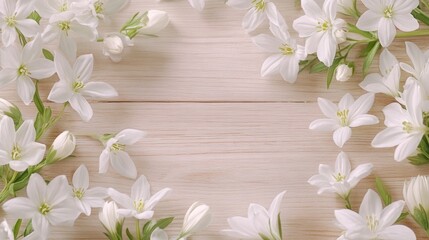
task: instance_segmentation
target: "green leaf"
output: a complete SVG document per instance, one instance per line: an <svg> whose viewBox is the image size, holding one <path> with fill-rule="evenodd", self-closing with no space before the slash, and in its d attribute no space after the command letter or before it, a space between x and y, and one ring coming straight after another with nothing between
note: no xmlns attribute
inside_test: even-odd
<svg viewBox="0 0 429 240"><path fill-rule="evenodd" d="M321 62L318 63L313 65L310 69L310 73L317 73L322 72L328 70L328 67L327 67Z"/></svg>
<svg viewBox="0 0 429 240"><path fill-rule="evenodd" d="M174 217L167 217L169 218L165 218L158 220L157 219L156 225L155 223L156 228L164 229L170 225L174 220Z"/></svg>
<svg viewBox="0 0 429 240"><path fill-rule="evenodd" d="M342 59L342 57L338 58L336 58L331 66L329 67L327 75L327 88L329 89L332 82L333 78L335 74L336 69L340 63Z"/></svg>
<svg viewBox="0 0 429 240"><path fill-rule="evenodd" d="M34 20L39 24L40 24L41 17L38 13L37 11L33 11L27 18L29 19L33 19Z"/></svg>
<svg viewBox="0 0 429 240"><path fill-rule="evenodd" d="M155 231L157 228L164 229L170 225L173 222L174 218L175 217L167 217L169 218L165 218L158 220L153 220L146 223L143 227L143 240L150 240L150 237L153 231Z"/></svg>
<svg viewBox="0 0 429 240"><path fill-rule="evenodd" d="M259 233L259 237L260 236L262 240L272 240L270 238L261 233Z"/></svg>
<svg viewBox="0 0 429 240"><path fill-rule="evenodd" d="M380 194L381 198L382 199L385 206L390 205L392 202L392 198L386 187L380 178L377 177L375 181L376 181L376 188L378 193Z"/></svg>
<svg viewBox="0 0 429 240"><path fill-rule="evenodd" d="M377 41L376 43L368 53L369 54L365 57L363 65L363 74L365 75L369 69L370 68L375 56L380 48L380 42Z"/></svg>
<svg viewBox="0 0 429 240"><path fill-rule="evenodd" d="M364 58L364 57L368 56L368 55L371 50L375 45L378 42L376 41L371 41L371 43L370 41L362 52L361 51L360 57Z"/></svg>
<svg viewBox="0 0 429 240"><path fill-rule="evenodd" d="M414 219L421 227L427 231L428 229L429 231L429 226L428 217L424 208L421 204L420 206L415 208L413 214L412 215Z"/></svg>
<svg viewBox="0 0 429 240"><path fill-rule="evenodd" d="M18 219L15 224L13 228L13 231L14 239L17 239L19 232L22 222L22 219Z"/></svg>
<svg viewBox="0 0 429 240"><path fill-rule="evenodd" d="M405 212L401 213L401 214L397 220L396 223L397 223L405 219L409 214L408 212Z"/></svg>
<svg viewBox="0 0 429 240"><path fill-rule="evenodd" d="M126 234L129 240L135 240L135 238L131 233L127 227L126 232Z"/></svg>
<svg viewBox="0 0 429 240"><path fill-rule="evenodd" d="M278 226L280 237L280 239L283 239L282 229L281 216L279 212L278 217Z"/></svg>
<svg viewBox="0 0 429 240"><path fill-rule="evenodd" d="M46 49L42 49L43 54L45 58L50 60L53 61L54 61L54 56L50 51Z"/></svg>
<svg viewBox="0 0 429 240"><path fill-rule="evenodd" d="M24 237L28 235L32 232L33 232L32 222L30 219L29 222L28 222L23 234Z"/></svg>
<svg viewBox="0 0 429 240"><path fill-rule="evenodd" d="M429 25L429 16L425 14L426 13L419 8L417 8L413 10L411 14L412 14L415 19L419 20L424 23L424 24Z"/></svg>
<svg viewBox="0 0 429 240"><path fill-rule="evenodd" d="M36 79L35 84L36 89L33 99L34 103L39 113L43 114L45 109L44 105L40 97L39 92L38 86L38 82Z"/></svg>

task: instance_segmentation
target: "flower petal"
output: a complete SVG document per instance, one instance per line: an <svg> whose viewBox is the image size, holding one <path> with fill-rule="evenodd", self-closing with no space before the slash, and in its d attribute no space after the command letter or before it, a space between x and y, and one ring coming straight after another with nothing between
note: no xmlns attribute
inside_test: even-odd
<svg viewBox="0 0 429 240"><path fill-rule="evenodd" d="M353 188L357 185L359 181L368 176L371 174L373 168L373 164L369 163L365 164L362 164L355 168L350 174L347 180L349 183L351 188Z"/></svg>
<svg viewBox="0 0 429 240"><path fill-rule="evenodd" d="M381 45L386 48L390 46L394 39L396 34L396 29L393 20L385 18L381 18L378 25L378 35Z"/></svg>
<svg viewBox="0 0 429 240"><path fill-rule="evenodd" d="M52 101L56 103L64 103L70 101L70 100L74 94L69 84L63 81L60 81L55 83L51 91L48 96L48 100Z"/></svg>
<svg viewBox="0 0 429 240"><path fill-rule="evenodd" d="M33 215L37 214L37 208L31 200L27 198L21 197L16 197L12 199L11 199L4 203L2 207L5 212L13 216L13 217L25 219L29 219L33 217Z"/></svg>
<svg viewBox="0 0 429 240"><path fill-rule="evenodd" d="M76 76L78 76L79 80L85 83L89 82L91 75L93 71L93 55L91 54L85 54L87 55L82 55L77 58L75 64L74 62L73 71Z"/></svg>
<svg viewBox="0 0 429 240"><path fill-rule="evenodd" d="M355 25L360 29L366 31L374 31L378 30L379 22L382 17L382 15L380 14L378 14L372 11L365 11L358 20L357 24ZM368 0L370 1L372 0Z"/></svg>
<svg viewBox="0 0 429 240"><path fill-rule="evenodd" d="M148 200L150 197L150 185L148 181L144 175L141 175L132 186L131 190L131 194L130 198L135 200L138 199Z"/></svg>
<svg viewBox="0 0 429 240"><path fill-rule="evenodd" d="M115 136L115 137L119 143L127 145L132 145L139 141L145 136L145 132L139 130L133 129L124 129Z"/></svg>
<svg viewBox="0 0 429 240"><path fill-rule="evenodd" d="M79 115L82 119L83 121L87 122L91 119L93 115L93 111L90 105L86 99L81 95L79 94L75 94L70 98L69 102L71 106Z"/></svg>
<svg viewBox="0 0 429 240"><path fill-rule="evenodd" d="M258 26L262 24L262 22L266 19L266 15L264 12L260 11L255 8L251 8L245 15L242 22L242 27L248 32L254 31Z"/></svg>
<svg viewBox="0 0 429 240"><path fill-rule="evenodd" d="M125 177L135 179L137 175L137 170L135 165L133 161L127 153L123 151L119 151L115 153L111 153L111 165L114 170L119 174Z"/></svg>
<svg viewBox="0 0 429 240"><path fill-rule="evenodd" d="M88 170L84 164L80 165L73 175L72 181L74 189L75 188L80 189L80 188L84 190L88 189L89 185L89 175Z"/></svg>
<svg viewBox="0 0 429 240"><path fill-rule="evenodd" d="M333 139L335 143L338 147L342 148L345 143L350 139L352 132L352 131L350 127L341 127L334 131L333 138Z"/></svg>
<svg viewBox="0 0 429 240"><path fill-rule="evenodd" d="M403 225L396 225L385 228L378 235L378 237L382 239L397 240L405 240L403 239L411 240L415 240L417 239L415 233L409 228Z"/></svg>
<svg viewBox="0 0 429 240"><path fill-rule="evenodd" d="M83 95L88 96L95 98L110 98L118 96L118 94L116 90L110 85L106 83L102 82L90 82L86 84L85 85L81 92Z"/></svg>
<svg viewBox="0 0 429 240"><path fill-rule="evenodd" d="M359 214L362 218L366 218L368 216L374 216L378 219L381 214L383 209L381 200L378 194L371 189L369 189L365 195L363 199L359 210Z"/></svg>
<svg viewBox="0 0 429 240"><path fill-rule="evenodd" d="M280 52L279 51L279 45L280 47L283 43L278 39L270 35L266 34L261 34L252 38L253 43L259 47L269 52L276 53Z"/></svg>
<svg viewBox="0 0 429 240"><path fill-rule="evenodd" d="M384 229L394 224L398 219L401 214L403 209L405 205L405 203L403 200L399 200L392 203L385 207L382 212L380 217L379 224L379 229Z"/></svg>
<svg viewBox="0 0 429 240"><path fill-rule="evenodd" d="M26 76L20 76L17 81L17 88L18 94L25 105L29 105L32 102L35 91L35 86L33 81L30 77Z"/></svg>
<svg viewBox="0 0 429 240"><path fill-rule="evenodd" d="M33 120L26 120L19 128L16 133L16 141L20 146L24 146L30 143L35 141L36 136L36 132L34 127L34 123Z"/></svg>
<svg viewBox="0 0 429 240"><path fill-rule="evenodd" d="M26 65L30 73L30 77L36 79L44 79L50 77L56 72L55 67L53 62L47 59L38 59L35 61L31 62Z"/></svg>
<svg viewBox="0 0 429 240"><path fill-rule="evenodd" d="M396 27L402 31L407 32L413 31L418 29L419 28L419 24L417 20L409 13L407 14L397 14L393 16L393 21Z"/></svg>
<svg viewBox="0 0 429 240"><path fill-rule="evenodd" d="M366 114L362 114L357 116L352 119L349 125L351 127L356 127L368 125L373 125L379 123L379 121L377 117L373 115Z"/></svg>
<svg viewBox="0 0 429 240"><path fill-rule="evenodd" d="M350 161L348 156L345 152L341 151L338 155L335 164L335 172L337 173L341 173L342 176L347 176L350 174L351 168Z"/></svg>
<svg viewBox="0 0 429 240"><path fill-rule="evenodd" d="M310 123L309 129L313 130L328 131L333 131L339 128L340 128L340 126L336 120L330 119L319 119L315 120Z"/></svg>
<svg viewBox="0 0 429 240"><path fill-rule="evenodd" d="M156 193L146 202L145 209L148 210L152 210L158 202L168 194L173 189L167 188L165 188Z"/></svg>
<svg viewBox="0 0 429 240"><path fill-rule="evenodd" d="M404 160L410 156L417 152L417 148L420 143L422 138L424 135L423 133L419 133L409 137L409 138L404 141L398 145L396 149L395 148L394 158L396 161L400 161Z"/></svg>

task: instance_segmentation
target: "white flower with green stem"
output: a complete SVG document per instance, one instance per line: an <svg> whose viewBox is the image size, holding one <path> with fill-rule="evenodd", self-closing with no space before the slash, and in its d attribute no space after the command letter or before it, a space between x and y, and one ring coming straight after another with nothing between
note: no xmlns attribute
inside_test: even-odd
<svg viewBox="0 0 429 240"><path fill-rule="evenodd" d="M352 134L351 128L361 126L377 124L379 119L373 115L367 114L374 102L374 93L368 93L361 96L355 101L352 95L348 93L343 96L338 105L334 104L332 101L322 98L318 98L318 104L324 115L329 118L316 120L310 123L309 128L313 130L328 131L333 131L333 139L336 145L341 148L350 138Z"/></svg>
<svg viewBox="0 0 429 240"><path fill-rule="evenodd" d="M0 72L0 87L12 82L16 82L18 95L25 104L28 105L32 102L36 89L35 85L32 79L42 80L52 76L55 72L54 63L42 56L42 42L39 34L33 41L29 42L23 47L16 45L12 45L1 50L0 55L1 60L0 64L2 68Z"/></svg>
<svg viewBox="0 0 429 240"><path fill-rule="evenodd" d="M318 194L322 194L326 192L330 192L338 194L341 198L345 200L347 208L351 209L351 206L349 197L352 189L364 178L370 175L373 168L373 164L369 163L359 165L352 171L350 161L346 153L340 152L337 157L335 164L335 169L328 165L322 164L319 165L319 174L312 176L308 181L308 183L319 188Z"/></svg>
<svg viewBox="0 0 429 240"><path fill-rule="evenodd" d="M372 190L370 188L363 199L358 213L348 209L335 210L335 216L339 226L344 232L343 236L337 239L358 240L372 240L376 239L401 240L415 240L416 236L411 229L403 225L395 225L396 222L401 214L405 204L403 200L396 201L383 208L381 200L378 194Z"/></svg>
<svg viewBox="0 0 429 240"><path fill-rule="evenodd" d="M59 52L55 52L55 57L54 61L59 79L59 81L55 83L48 97L48 100L58 103L70 103L70 106L79 114L83 121L87 122L93 117L93 111L90 105L86 99L86 97L90 97L99 99L102 98L110 98L118 95L115 89L109 84L102 82L90 82L93 69L93 63L94 59L92 54L82 55L77 58L73 66L71 66L67 59Z"/></svg>
<svg viewBox="0 0 429 240"><path fill-rule="evenodd" d="M64 175L58 176L53 179L47 184L39 174L35 173L31 175L27 188L27 197L16 197L7 201L3 206L3 210L12 217L23 219L31 219L33 228L37 232L42 236L46 237L49 233L50 226L71 226L78 217L79 213L76 209L69 192L68 191L68 183L66 178Z"/></svg>

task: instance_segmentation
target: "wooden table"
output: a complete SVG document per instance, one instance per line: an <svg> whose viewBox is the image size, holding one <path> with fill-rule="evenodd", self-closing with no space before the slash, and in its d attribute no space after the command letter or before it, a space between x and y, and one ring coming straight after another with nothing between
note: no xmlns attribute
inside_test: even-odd
<svg viewBox="0 0 429 240"><path fill-rule="evenodd" d="M249 203L259 203L268 207L275 195L284 190L288 190L281 208L285 239L300 240L334 240L342 233L335 225L333 210L343 208L343 204L334 194L316 195L317 189L308 184L307 180L316 173L320 162L333 165L340 149L332 142L332 134L307 130L311 120L324 117L316 104L317 96L337 101L348 91L356 97L365 92L357 86L363 75L357 74L347 83L334 82L330 90L326 89L325 74L311 75L304 73L294 86L278 78L260 78L260 66L267 55L255 46L241 27L241 22L245 12L227 7L221 0L208 0L206 9L201 13L191 8L186 0L144 1L133 0L105 31L116 31L123 22L135 12L156 9L168 11L172 23L156 38L138 38L134 47L128 49L121 63L115 64L101 54L101 44L80 44L80 54L95 52L94 80L106 81L117 89L120 96L112 100L93 102L94 116L90 123L83 123L74 111L68 110L63 120L44 139L49 143L62 130L69 130L76 134L79 143L74 157L45 169L42 174L48 179L61 174L67 175L69 179L79 164L85 164L89 169L92 186L113 187L128 194L133 182L110 171L104 175L98 174L98 158L103 146L89 138L87 134L116 132L125 128L137 128L148 132L147 138L128 149L138 168L138 173L147 176L154 192L168 186L173 189L173 193L156 207L156 217L179 216L170 229L173 234L180 230L184 213L195 200L211 205L214 220L207 230L189 239L196 240L214 240L231 239L220 234L220 230L228 227L226 219L232 216L246 216ZM406 162L398 163L393 160L393 149L374 149L369 145L372 139L384 126L378 125L354 129L352 138L343 149L349 154L353 166L371 161L376 166L373 174L359 184L352 194L352 206L356 210L368 188L374 188L374 180L377 175L384 180L396 200L402 199L402 186L406 178L429 172L429 167L415 167ZM104 239L96 210L92 217L80 217L73 228L54 228L50 239ZM293 20L301 14L292 0L274 1L291 26ZM13 84L1 91L1 96L22 106ZM392 100L378 95L372 113L384 120L380 109ZM403 61L408 61L402 41L397 41L390 49ZM45 99L56 77L42 84L42 97ZM413 228L421 240L425 236L409 218L404 223ZM34 107L24 107L25 117L34 117ZM376 60L373 70L379 68ZM58 112L60 106L52 104ZM420 46L425 46L420 39Z"/></svg>

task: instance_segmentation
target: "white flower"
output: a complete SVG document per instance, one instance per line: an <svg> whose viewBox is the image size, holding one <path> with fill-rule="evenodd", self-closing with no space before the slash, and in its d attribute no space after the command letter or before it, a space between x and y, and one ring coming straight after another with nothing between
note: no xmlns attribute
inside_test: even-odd
<svg viewBox="0 0 429 240"><path fill-rule="evenodd" d="M126 4L128 4L129 0L90 0L90 5L93 11L93 13L97 18L104 19L113 15L123 9Z"/></svg>
<svg viewBox="0 0 429 240"><path fill-rule="evenodd" d="M374 73L368 74L365 78L359 85L360 87L369 92L376 93L382 93L396 98L400 97L399 86L401 74L399 63L395 56L386 49L384 49L380 56L379 67L381 73Z"/></svg>
<svg viewBox="0 0 429 240"><path fill-rule="evenodd" d="M183 238L185 239L191 235L202 230L207 227L210 223L211 222L211 218L210 207L204 204L201 205L200 206L198 202L194 202L188 210L184 218L183 225L179 238Z"/></svg>
<svg viewBox="0 0 429 240"><path fill-rule="evenodd" d="M168 240L168 234L163 230L159 228L156 228L152 233L150 237L150 240Z"/></svg>
<svg viewBox="0 0 429 240"><path fill-rule="evenodd" d="M0 224L0 239L3 240L14 240L14 237L13 233L6 220L3 220Z"/></svg>
<svg viewBox="0 0 429 240"><path fill-rule="evenodd" d="M110 234L115 236L117 233L117 226L123 224L124 218L120 215L118 213L118 208L115 202L111 201L109 202L105 202L101 212L99 212L99 219L102 224L104 227Z"/></svg>
<svg viewBox="0 0 429 240"><path fill-rule="evenodd" d="M396 34L396 27L402 31L407 32L413 31L418 29L419 25L416 19L410 14L419 4L419 0L391 0L387 1L383 0L362 0L363 4L369 9L360 17L356 25L359 28L366 31L378 31L378 37L382 46L387 48L393 41Z"/></svg>
<svg viewBox="0 0 429 240"><path fill-rule="evenodd" d="M132 145L139 141L143 138L145 134L143 131L132 129L125 129L120 132L113 137L109 139L105 145L105 148L101 154L99 160L99 173L106 173L109 166L109 161L114 170L121 175L132 179L136 178L137 174L136 166L133 161L125 150L127 145Z"/></svg>
<svg viewBox="0 0 429 240"><path fill-rule="evenodd" d="M64 159L68 157L74 152L76 145L76 139L74 135L68 131L64 131L59 135L57 137L52 144L50 151L55 151L55 156L53 157L53 161L59 161Z"/></svg>
<svg viewBox="0 0 429 240"><path fill-rule="evenodd" d="M267 18L270 20L275 18L278 13L276 6L269 0L229 0L225 3L229 6L238 9L248 9L248 11L244 17L242 23L243 28L248 32L254 31L257 27L261 25Z"/></svg>
<svg viewBox="0 0 429 240"><path fill-rule="evenodd" d="M385 117L384 123L387 128L378 133L372 141L372 146L378 148L392 147L397 146L395 151L394 158L397 161L402 161L414 153L415 153L418 146L427 129L427 127L423 124L423 120L421 104L421 90L416 81L409 79L409 83L404 91L403 97L405 102L406 109L403 109L399 103L392 103L385 107L383 110Z"/></svg>
<svg viewBox="0 0 429 240"><path fill-rule="evenodd" d="M122 59L122 54L125 47L126 46L132 46L134 45L132 41L128 38L130 37L124 35L120 33L110 33L104 38L103 43L103 54L108 57L114 62L120 62Z"/></svg>
<svg viewBox="0 0 429 240"><path fill-rule="evenodd" d="M336 210L335 213L336 218L340 226L345 232L343 239L352 240L369 240L378 239L401 240L415 240L416 237L413 231L409 228L403 225L393 225L397 220L401 214L405 204L404 201L400 200L392 203L383 209L381 200L377 193L370 189L369 189L364 198L360 207L359 214L349 209Z"/></svg>
<svg viewBox="0 0 429 240"><path fill-rule="evenodd" d="M407 54L411 61L413 65L413 67L406 63L400 63L401 68L405 71L411 74L418 80L422 82L425 81L426 77L425 75L428 74L428 67L426 63L428 62L429 56L429 49L425 52L424 52L415 44L411 42L405 42Z"/></svg>
<svg viewBox="0 0 429 240"><path fill-rule="evenodd" d="M373 164L369 163L360 165L356 167L352 172L351 169L350 161L346 153L340 152L337 157L335 164L335 170L330 166L323 164L319 164L319 174L312 176L308 181L308 183L319 188L318 195L326 192L333 192L339 194L343 199L347 198L351 190L364 178L371 174L373 168Z"/></svg>
<svg viewBox="0 0 429 240"><path fill-rule="evenodd" d="M272 24L271 29L275 37L265 34L260 34L252 39L255 44L268 52L273 54L264 61L261 70L261 74L263 77L274 74L280 73L283 79L291 83L295 82L297 78L299 70L299 65L300 61L305 60L307 55L303 46L297 44L295 40L291 38L285 27L278 27Z"/></svg>
<svg viewBox="0 0 429 240"><path fill-rule="evenodd" d="M353 73L353 68L352 68L345 64L340 64L336 69L336 80L341 82L345 82L349 80L352 77Z"/></svg>
<svg viewBox="0 0 429 240"><path fill-rule="evenodd" d="M368 93L361 96L355 101L353 97L348 93L342 97L337 107L333 102L323 98L318 98L318 103L321 110L328 119L319 119L314 121L310 124L309 128L313 130L330 131L334 131L333 140L338 147L342 147L350 139L352 132L351 128L360 126L377 124L379 120L375 116L367 114L374 102L374 94Z"/></svg>
<svg viewBox="0 0 429 240"><path fill-rule="evenodd" d="M35 173L30 176L27 188L27 197L17 197L7 201L3 206L4 211L14 217L24 219L31 219L33 228L43 236L47 236L48 234L50 225L57 226L72 226L78 215L78 213L74 207L73 201L71 201L71 197L68 191L68 183L66 177L63 175L56 177L47 185L42 177L39 174Z"/></svg>
<svg viewBox="0 0 429 240"><path fill-rule="evenodd" d="M28 43L22 48L16 45L12 45L4 49L0 52L1 58L1 64L2 69L0 72L0 86L3 86L11 82L16 81L18 94L22 100L27 105L31 104L35 91L35 86L32 79L44 79L52 76L55 72L55 70L53 62L42 57L42 42L39 34L33 41Z"/></svg>
<svg viewBox="0 0 429 240"><path fill-rule="evenodd" d="M49 100L58 103L62 103L69 102L71 106L80 116L84 121L88 121L92 118L93 110L85 97L102 98L108 98L117 96L116 90L109 84L101 82L90 82L91 75L93 70L93 55L91 54L83 55L78 58L74 64L73 68L61 53L56 52L54 61L57 72L60 79L53 87L48 97Z"/></svg>
<svg viewBox="0 0 429 240"><path fill-rule="evenodd" d="M100 187L96 187L89 189L89 174L87 169L85 165L81 165L75 172L73 176L72 183L71 192L74 199L76 205L81 212L88 216L91 215L91 208L99 208L103 206L105 197L108 197L107 189Z"/></svg>
<svg viewBox="0 0 429 240"><path fill-rule="evenodd" d="M11 45L18 39L18 35L17 30L18 30L26 37L33 37L39 32L40 28L36 21L27 18L33 10L33 1L21 0L2 0L0 3L0 25L3 45L7 47Z"/></svg>
<svg viewBox="0 0 429 240"><path fill-rule="evenodd" d="M202 11L204 9L205 5L205 0L188 0L190 5L194 8L198 10L198 11Z"/></svg>
<svg viewBox="0 0 429 240"><path fill-rule="evenodd" d="M131 196L121 193L114 189L110 188L108 192L111 198L121 206L122 208L118 210L119 214L125 217L133 217L137 219L152 219L154 212L153 210L157 203L172 190L169 188L165 188L161 190L155 194L151 196L150 189L150 185L145 176L141 175L132 186L131 191Z"/></svg>
<svg viewBox="0 0 429 240"><path fill-rule="evenodd" d="M74 60L76 57L77 46L75 40L78 37L83 38L90 41L96 41L97 32L95 28L91 26L84 25L77 20L76 14L70 11L66 11L52 16L49 21L49 25L45 28L42 34L42 38L46 43L50 43L55 40L59 39L59 48L70 61Z"/></svg>
<svg viewBox="0 0 429 240"><path fill-rule="evenodd" d="M0 165L4 165L9 164L9 167L14 170L20 172L25 171L30 166L36 165L42 161L45 152L46 146L43 144L35 142L36 132L34 128L34 124L32 120L26 120L15 133L15 126L13 120L9 117L6 116L1 119L0 124Z"/></svg>
<svg viewBox="0 0 429 240"><path fill-rule="evenodd" d="M421 207L427 213L429 209L429 176L418 176L416 177L410 179L412 180L404 182L403 195L404 199L411 214L415 216L415 211L419 211Z"/></svg>
<svg viewBox="0 0 429 240"><path fill-rule="evenodd" d="M324 3L322 8L313 0L302 0L301 3L303 9L306 15L300 17L293 22L293 28L298 32L300 37L306 38L305 48L307 53L310 54L317 52L317 58L328 67L332 65L335 56L338 43L335 35L336 31L344 28L346 24L344 20L336 18L337 11L336 0L326 0Z"/></svg>
<svg viewBox="0 0 429 240"><path fill-rule="evenodd" d="M141 33L151 35L156 34L165 28L169 23L169 17L167 13L168 12L156 10L149 10L146 15L142 22L143 22L143 26L140 30Z"/></svg>
<svg viewBox="0 0 429 240"><path fill-rule="evenodd" d="M228 219L228 223L231 229L226 230L222 231L230 236L235 238L246 239L258 239L281 240L282 238L280 220L279 222L280 214L280 205L285 193L285 191L277 195L273 201L268 211L262 206L258 204L250 204L248 211L248 217L232 217Z"/></svg>

